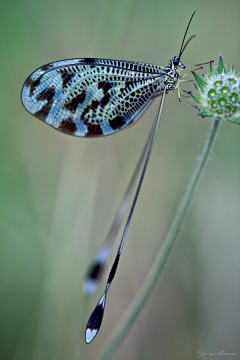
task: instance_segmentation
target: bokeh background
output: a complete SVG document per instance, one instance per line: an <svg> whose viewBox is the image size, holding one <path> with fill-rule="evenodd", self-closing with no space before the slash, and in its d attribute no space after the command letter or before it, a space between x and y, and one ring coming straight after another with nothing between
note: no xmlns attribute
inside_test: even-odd
<svg viewBox="0 0 240 360"><path fill-rule="evenodd" d="M97 358L131 300L145 278L153 260L163 241L188 182L210 126L210 120L198 117L195 109L180 104L175 93L167 95L160 127L147 173L127 237L117 275L109 291L105 316L100 333L91 345L85 345L84 338L86 322L104 287L91 299L85 299L82 293L82 281L89 262L102 243L148 134L159 104L157 99L140 120L131 128L109 137L98 139L81 139L65 135L44 124L26 112L20 101L21 87L29 74L42 65L56 60L79 57L96 57L131 60L167 65L169 59L178 54L185 30L192 13L196 10L188 35L197 34L187 47L182 57L183 63L187 66L214 59L216 65L220 52L229 66L233 63L240 70L239 30L240 20L240 0L182 1L140 0L102 1L87 0L2 1L0 14L1 62L0 131L1 203L0 231L1 251L0 256L1 280L0 298L1 328L0 359L5 360L85 360ZM222 350L232 354L230 359L239 359L239 307L240 127L230 123L223 123L220 128L213 155L177 245L160 281L134 326L113 359L192 360L201 355L205 359ZM186 90L194 89L193 82L184 86Z"/></svg>

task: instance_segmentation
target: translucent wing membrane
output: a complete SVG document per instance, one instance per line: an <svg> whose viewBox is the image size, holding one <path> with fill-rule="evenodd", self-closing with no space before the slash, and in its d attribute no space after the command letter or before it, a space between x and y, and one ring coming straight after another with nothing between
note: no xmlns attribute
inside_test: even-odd
<svg viewBox="0 0 240 360"><path fill-rule="evenodd" d="M92 137L109 135L134 123L142 114L150 104L153 97L160 93L162 88L162 79L166 69L160 66L141 63L99 59L87 59L75 59L59 61L45 65L31 74L26 81L22 90L22 102L26 109L36 117L59 130L72 135L83 137Z"/></svg>

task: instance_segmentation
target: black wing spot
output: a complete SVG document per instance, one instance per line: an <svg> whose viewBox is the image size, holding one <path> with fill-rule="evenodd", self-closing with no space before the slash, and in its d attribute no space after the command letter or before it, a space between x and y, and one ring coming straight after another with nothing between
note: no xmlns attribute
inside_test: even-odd
<svg viewBox="0 0 240 360"><path fill-rule="evenodd" d="M87 64L91 65L89 64L95 64L96 63L96 59L92 58L84 58L80 60L79 62L81 65L81 63L89 65Z"/></svg>
<svg viewBox="0 0 240 360"><path fill-rule="evenodd" d="M36 100L39 101L43 101L45 100L50 101L53 97L55 93L55 89L51 87L47 87L49 88L45 88L41 93L37 95Z"/></svg>
<svg viewBox="0 0 240 360"><path fill-rule="evenodd" d="M30 75L25 82L25 84L24 85L28 87L32 87L34 85L35 81L33 80L32 79Z"/></svg>
<svg viewBox="0 0 240 360"><path fill-rule="evenodd" d="M45 71L48 70L48 69L53 67L53 65L51 64L45 64L47 65L43 65L41 68L41 70Z"/></svg>
<svg viewBox="0 0 240 360"><path fill-rule="evenodd" d="M100 126L101 125L92 124L88 123L87 126L88 130L85 136L86 137L93 137L102 136L103 134L103 132Z"/></svg>
<svg viewBox="0 0 240 360"><path fill-rule="evenodd" d="M113 130L117 130L122 128L125 124L125 121L123 117L118 115L111 120L109 120L109 123Z"/></svg>
<svg viewBox="0 0 240 360"><path fill-rule="evenodd" d="M45 89L37 96L36 100L40 101L47 100L47 103L43 106L41 110L37 111L34 115L40 119L41 120L45 121L48 115L54 101L55 89L50 87Z"/></svg>
<svg viewBox="0 0 240 360"><path fill-rule="evenodd" d="M96 60L95 58L87 58L85 59L87 63L92 64L94 64Z"/></svg>
<svg viewBox="0 0 240 360"><path fill-rule="evenodd" d="M79 104L83 103L86 97L86 92L85 90L81 90L83 91L75 97L71 99L68 103L64 104L64 106L65 108L73 113L75 113L77 108Z"/></svg>
<svg viewBox="0 0 240 360"><path fill-rule="evenodd" d="M39 85L42 78L44 74L42 74L38 79L34 80L29 76L25 83L25 86L30 87L30 92L29 96L31 97L32 96L34 91Z"/></svg>
<svg viewBox="0 0 240 360"><path fill-rule="evenodd" d="M73 121L72 118L69 117L68 119L64 120L63 119L58 127L59 130L64 132L65 133L73 135L77 129L76 125Z"/></svg>
<svg viewBox="0 0 240 360"><path fill-rule="evenodd" d="M99 104L99 101L97 100L92 100L92 102L90 106L92 110L98 109L97 108Z"/></svg>
<svg viewBox="0 0 240 360"><path fill-rule="evenodd" d="M63 83L62 85L64 89L65 88L74 76L75 75L66 71L65 71L61 74Z"/></svg>
<svg viewBox="0 0 240 360"><path fill-rule="evenodd" d="M102 89L104 94L105 95L112 86L110 82L102 81L103 82L99 82L98 85L98 89Z"/></svg>
<svg viewBox="0 0 240 360"><path fill-rule="evenodd" d="M110 98L110 94L108 93L105 95L104 96L101 100L100 103L100 105L104 107L109 102Z"/></svg>

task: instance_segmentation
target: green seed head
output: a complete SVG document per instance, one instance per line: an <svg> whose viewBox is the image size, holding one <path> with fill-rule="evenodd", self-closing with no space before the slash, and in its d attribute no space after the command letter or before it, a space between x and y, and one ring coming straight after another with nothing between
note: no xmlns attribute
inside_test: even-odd
<svg viewBox="0 0 240 360"><path fill-rule="evenodd" d="M192 96L202 107L199 115L215 117L215 118L222 119L235 123L240 124L240 73L236 76L233 69L227 74L222 58L220 54L219 59L219 65L215 68L212 67L212 63L210 63L210 72L202 78L195 73L193 73L196 81L197 81L196 87L198 91L198 96L192 94Z"/></svg>

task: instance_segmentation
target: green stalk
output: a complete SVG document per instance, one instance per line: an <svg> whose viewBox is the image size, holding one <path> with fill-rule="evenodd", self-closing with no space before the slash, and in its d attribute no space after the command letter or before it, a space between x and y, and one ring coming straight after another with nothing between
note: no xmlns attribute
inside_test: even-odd
<svg viewBox="0 0 240 360"><path fill-rule="evenodd" d="M181 230L183 226L189 210L192 203L201 180L205 171L212 152L217 134L220 124L220 120L214 119L211 124L211 126L201 154L184 195L172 223L166 237L146 278L136 295L123 316L115 332L113 332L108 345L99 360L107 360L111 358L120 345L134 323L136 319L147 300L159 278L163 271L165 265L168 261L171 253L178 239Z"/></svg>

